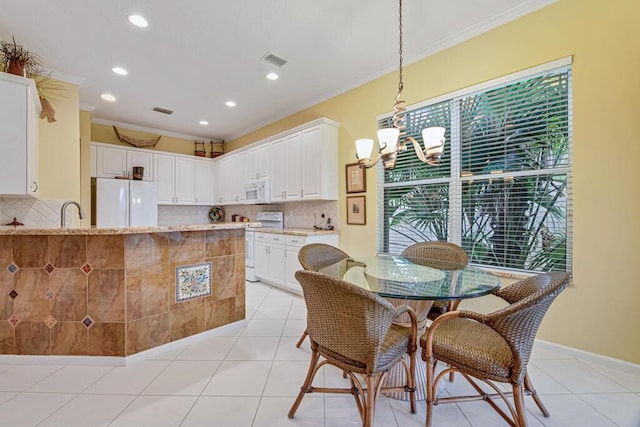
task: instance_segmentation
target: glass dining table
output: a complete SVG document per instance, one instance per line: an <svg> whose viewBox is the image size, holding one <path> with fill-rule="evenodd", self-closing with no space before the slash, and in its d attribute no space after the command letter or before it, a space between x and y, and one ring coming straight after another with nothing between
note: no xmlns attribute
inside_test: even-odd
<svg viewBox="0 0 640 427"><path fill-rule="evenodd" d="M348 258L320 268L319 272L336 277L373 292L386 299L396 306L409 305L415 312L418 319L418 333L420 337L425 332L428 321L427 315L434 301L449 301L449 309L456 309L460 300L484 296L500 289L501 283L498 277L487 271L477 267L466 265L456 269L447 270L434 267L443 265L441 261L424 258L407 257L389 254L379 254L375 256L352 259ZM425 400L425 368L419 355L416 373L416 393L419 400ZM404 371L399 364L388 373L387 385L403 383ZM408 393L390 393L390 397L408 400ZM398 323L409 324L409 317L405 314L398 318Z"/></svg>

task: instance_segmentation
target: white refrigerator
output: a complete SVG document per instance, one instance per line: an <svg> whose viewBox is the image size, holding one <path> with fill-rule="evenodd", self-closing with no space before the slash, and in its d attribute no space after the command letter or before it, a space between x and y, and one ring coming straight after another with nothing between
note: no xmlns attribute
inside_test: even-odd
<svg viewBox="0 0 640 427"><path fill-rule="evenodd" d="M144 181L102 178L96 178L96 226L102 228L117 228L136 227L157 226L158 207L157 202L157 183Z"/></svg>

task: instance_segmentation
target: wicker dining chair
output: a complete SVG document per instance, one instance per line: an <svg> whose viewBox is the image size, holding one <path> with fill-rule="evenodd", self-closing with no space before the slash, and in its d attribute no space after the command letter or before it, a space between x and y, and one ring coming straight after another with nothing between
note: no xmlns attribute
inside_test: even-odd
<svg viewBox="0 0 640 427"><path fill-rule="evenodd" d="M384 299L371 292L337 278L317 272L300 270L295 275L302 287L307 309L307 323L312 353L308 372L297 398L287 416L293 417L305 394L317 392L326 393L348 393L353 395L364 426L369 427L373 425L376 398L381 391L396 391L408 392L410 396L410 411L415 414L415 388L414 384L416 355L417 321L414 311L407 306L395 307ZM313 387L312 382L319 369L326 365L332 365L344 371L351 382L349 388ZM406 376L406 384L400 387L381 387L389 369L398 362L402 363ZM411 327L394 324L395 318L406 313L411 317ZM403 354L409 354L409 365L403 359ZM364 382L360 382L358 374L362 375Z"/></svg>
<svg viewBox="0 0 640 427"><path fill-rule="evenodd" d="M298 257L300 263L305 270L316 271L322 268L330 266L337 263L341 260L351 258L348 254L338 248L327 244L319 243L312 243L304 246L299 250ZM308 334L306 328L302 335L296 344L298 348L301 346Z"/></svg>
<svg viewBox="0 0 640 427"><path fill-rule="evenodd" d="M453 243L442 241L429 241L414 244L406 248L400 255L417 264L423 265L442 270L459 270L464 268L468 263L468 258L467 254L463 248ZM433 321L440 315L455 308L454 306L455 302L439 301L435 301L430 310L427 317Z"/></svg>
<svg viewBox="0 0 640 427"><path fill-rule="evenodd" d="M429 327L421 339L422 357L427 366L427 406L426 425L431 426L433 406L442 403L475 400L486 400L511 426L526 427L526 418L523 398L525 394L531 395L544 416L548 417L549 413L536 392L527 373L527 367L536 333L546 311L557 296L570 283L570 274L556 272L543 274L524 279L494 293L510 304L490 314L484 314L468 311L452 311L438 317ZM436 397L437 385L443 376L451 372L459 372L479 394L472 396ZM489 385L495 393L486 393L473 378L480 380ZM509 383L512 387L512 392L503 392L494 382ZM510 414L504 412L493 399L498 397L503 399ZM449 366L435 376L435 366L439 360ZM513 406L507 399L508 395L513 397Z"/></svg>

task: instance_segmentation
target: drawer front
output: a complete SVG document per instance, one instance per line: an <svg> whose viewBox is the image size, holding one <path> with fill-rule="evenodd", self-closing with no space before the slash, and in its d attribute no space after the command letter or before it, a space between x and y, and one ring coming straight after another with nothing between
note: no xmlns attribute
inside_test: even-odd
<svg viewBox="0 0 640 427"><path fill-rule="evenodd" d="M306 239L305 237L297 236L286 236L286 245L291 246L296 246L300 247L305 245Z"/></svg>
<svg viewBox="0 0 640 427"><path fill-rule="evenodd" d="M255 233L255 241L259 241L268 242L269 240L269 235L265 233Z"/></svg>
<svg viewBox="0 0 640 427"><path fill-rule="evenodd" d="M273 243L284 244L285 242L285 236L281 234L270 234L269 239L270 242Z"/></svg>

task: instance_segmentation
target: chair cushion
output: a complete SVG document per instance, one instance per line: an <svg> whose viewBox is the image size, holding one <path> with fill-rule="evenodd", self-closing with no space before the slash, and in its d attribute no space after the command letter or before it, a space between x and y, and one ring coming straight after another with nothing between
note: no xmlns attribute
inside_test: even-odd
<svg viewBox="0 0 640 427"><path fill-rule="evenodd" d="M340 368L362 374L371 374L385 371L398 362L401 358L408 350L411 332L410 328L393 324L389 330L383 342L380 350L374 362L375 366L368 367L364 362L355 360L348 358L325 347L318 345L318 352L332 364Z"/></svg>
<svg viewBox="0 0 640 427"><path fill-rule="evenodd" d="M435 358L460 369L461 371L480 378L486 378L498 381L509 382L514 364L513 356L509 345L499 334L489 327L473 320L461 318L451 318L440 324L437 329L433 341L433 350ZM423 336L420 341L421 348L426 348L426 344Z"/></svg>

